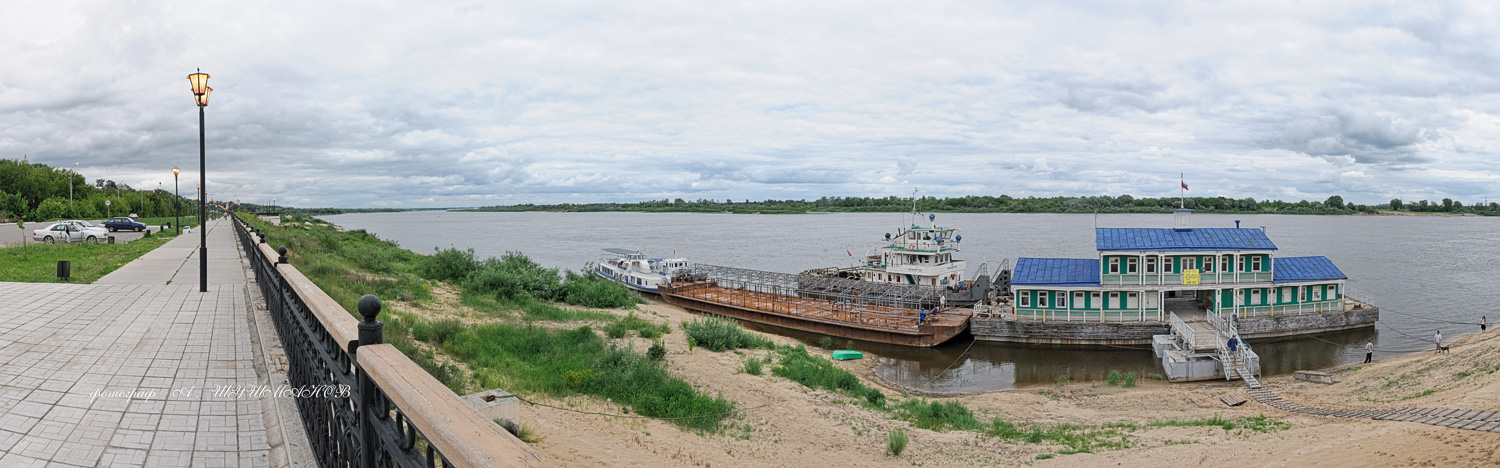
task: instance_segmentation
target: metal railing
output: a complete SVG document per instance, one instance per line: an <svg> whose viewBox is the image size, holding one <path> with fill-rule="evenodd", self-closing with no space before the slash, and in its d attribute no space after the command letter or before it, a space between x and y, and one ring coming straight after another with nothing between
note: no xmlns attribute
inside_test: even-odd
<svg viewBox="0 0 1500 468"><path fill-rule="evenodd" d="M495 423L484 418L459 397L392 346L383 342L382 323L375 320L381 308L379 300L370 294L359 300L358 309L364 320L358 320L287 262L285 246L274 251L265 244L265 233L254 233L236 216L233 223L241 245L249 259L288 360L288 377L293 388L333 390L306 393L295 401L315 458L321 467L432 467L539 466L540 460L530 448Z"/></svg>
<svg viewBox="0 0 1500 468"><path fill-rule="evenodd" d="M1021 321L1062 322L1127 322L1160 321L1161 317L1157 309L1147 309L1143 311L1133 310L1107 310L1102 312L1098 310L1074 309L1073 310L1048 308L1044 309L1026 308L1014 308L1002 318Z"/></svg>

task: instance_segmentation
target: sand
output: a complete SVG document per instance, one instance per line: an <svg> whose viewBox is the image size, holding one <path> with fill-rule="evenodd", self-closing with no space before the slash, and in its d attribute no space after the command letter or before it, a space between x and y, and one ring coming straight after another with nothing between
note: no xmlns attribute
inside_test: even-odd
<svg viewBox="0 0 1500 468"><path fill-rule="evenodd" d="M561 466L716 467L983 466L1490 466L1500 463L1500 434L1457 430L1419 424L1309 416L1284 412L1253 401L1232 409L1217 400L1221 394L1241 391L1238 383L1218 382L1175 384L1146 381L1132 389L1087 382L942 398L964 402L982 421L997 417L1017 423L1057 424L1145 423L1165 419L1237 418L1263 415L1291 426L1285 430L1262 432L1205 427L1166 427L1130 432L1131 448L1060 456L1061 446L1006 441L969 431L937 432L915 428L884 413L853 404L847 396L812 390L768 373L759 377L740 372L743 361L768 351L716 353L699 348L690 351L678 323L696 316L682 309L655 301L642 307L642 316L671 325L674 331L664 337L671 370L702 390L722 395L745 409L722 434L698 434L662 421L582 414L542 407L522 406L519 420L544 438L533 445L550 464ZM1500 410L1500 374L1487 370L1500 368L1500 336L1493 332L1456 342L1450 355L1419 354L1330 370L1338 382L1329 386L1296 381L1289 376L1267 377L1265 384L1285 398L1311 406L1346 408L1444 407ZM578 410L620 414L621 406L589 396L542 401ZM867 360L838 363L895 399L902 393L874 379ZM910 444L901 456L885 455L887 433L902 427L912 436ZM777 343L796 344L792 339L766 334ZM644 349L649 343L636 337L635 349Z"/></svg>

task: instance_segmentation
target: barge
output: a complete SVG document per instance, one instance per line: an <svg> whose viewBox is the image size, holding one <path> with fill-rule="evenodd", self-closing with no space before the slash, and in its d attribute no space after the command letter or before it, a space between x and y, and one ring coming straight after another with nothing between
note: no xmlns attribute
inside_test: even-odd
<svg viewBox="0 0 1500 468"><path fill-rule="evenodd" d="M658 292L664 301L694 311L733 318L738 320L825 335L839 338L917 347L932 347L946 342L967 331L970 318L969 308L923 307L938 300L941 289L915 285L881 284L838 278L826 278L707 265L694 265L682 271L670 282L660 286ZM810 287L819 291L816 297L809 297L805 293Z"/></svg>

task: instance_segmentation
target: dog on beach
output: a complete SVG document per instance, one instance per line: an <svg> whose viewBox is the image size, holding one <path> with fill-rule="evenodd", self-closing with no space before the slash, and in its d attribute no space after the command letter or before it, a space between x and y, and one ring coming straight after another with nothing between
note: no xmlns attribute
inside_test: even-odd
<svg viewBox="0 0 1500 468"><path fill-rule="evenodd" d="M1450 347L1448 346L1439 346L1437 352L1440 353L1450 353Z"/></svg>

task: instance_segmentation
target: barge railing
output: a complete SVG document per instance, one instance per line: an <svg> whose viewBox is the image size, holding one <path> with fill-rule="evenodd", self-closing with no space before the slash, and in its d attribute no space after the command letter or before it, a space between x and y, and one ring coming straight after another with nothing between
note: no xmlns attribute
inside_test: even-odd
<svg viewBox="0 0 1500 468"><path fill-rule="evenodd" d="M288 262L284 246L273 251L265 242L265 233L255 233L236 216L233 223L288 359L288 377L293 388L319 390L294 400L314 456L320 467L452 467L539 466L541 462L532 449L469 406L462 399L389 344L383 344L382 322L375 320L382 306L372 294L360 299L358 309L364 320L358 320Z"/></svg>
<svg viewBox="0 0 1500 468"><path fill-rule="evenodd" d="M946 292L943 288L917 285L893 284L828 277L811 276L702 264L697 264L679 271L678 277L699 281L711 281L723 288L737 289L788 297L798 297L808 294L834 301L842 301L855 306L876 306L900 309L918 309L931 308L939 303L939 297Z"/></svg>

